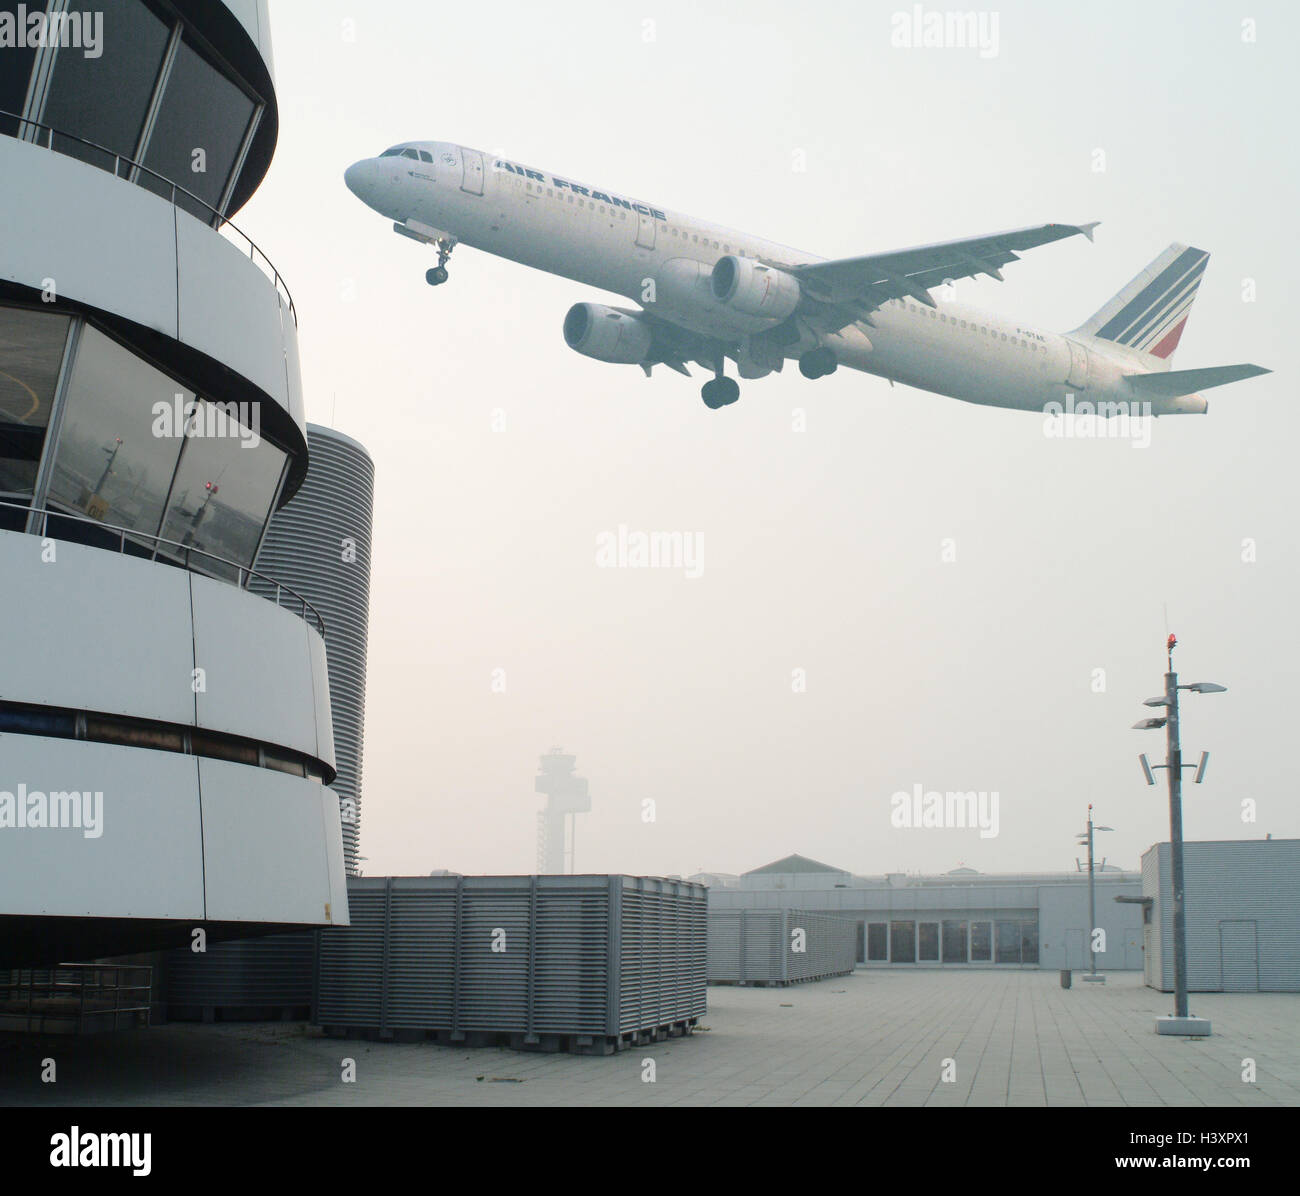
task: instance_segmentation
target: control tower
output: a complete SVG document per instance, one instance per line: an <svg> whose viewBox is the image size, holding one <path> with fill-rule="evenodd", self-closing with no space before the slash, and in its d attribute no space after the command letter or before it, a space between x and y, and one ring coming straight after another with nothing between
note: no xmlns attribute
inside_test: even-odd
<svg viewBox="0 0 1300 1196"><path fill-rule="evenodd" d="M535 790L547 796L547 806L538 813L537 868L539 874L572 874L574 870L575 815L591 810L587 779L574 775L575 755L565 754L561 748L555 747L540 758L540 773L535 779Z"/></svg>

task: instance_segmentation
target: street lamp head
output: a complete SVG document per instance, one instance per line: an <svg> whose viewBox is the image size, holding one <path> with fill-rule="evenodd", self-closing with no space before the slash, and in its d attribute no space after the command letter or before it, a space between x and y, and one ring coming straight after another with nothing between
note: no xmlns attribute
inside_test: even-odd
<svg viewBox="0 0 1300 1196"><path fill-rule="evenodd" d="M1214 683L1199 682L1183 686L1179 686L1179 688L1202 694L1209 693L1217 693L1226 692L1227 687Z"/></svg>
<svg viewBox="0 0 1300 1196"><path fill-rule="evenodd" d="M1162 717L1160 718L1149 718L1141 720L1133 725L1132 729L1156 729L1164 727L1168 720Z"/></svg>
<svg viewBox="0 0 1300 1196"><path fill-rule="evenodd" d="M1094 831L1113 831L1114 828L1107 826L1094 826Z"/></svg>
<svg viewBox="0 0 1300 1196"><path fill-rule="evenodd" d="M1165 696L1161 695L1144 700L1143 704L1150 707L1161 707L1169 704Z"/></svg>

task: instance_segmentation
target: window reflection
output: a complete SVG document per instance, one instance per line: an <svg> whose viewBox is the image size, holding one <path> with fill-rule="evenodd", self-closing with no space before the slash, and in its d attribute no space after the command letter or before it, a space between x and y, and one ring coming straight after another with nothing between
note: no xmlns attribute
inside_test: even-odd
<svg viewBox="0 0 1300 1196"><path fill-rule="evenodd" d="M912 963L916 962L915 945L915 923L911 921L895 921L890 923L891 953L890 957L892 962L903 962Z"/></svg>
<svg viewBox="0 0 1300 1196"><path fill-rule="evenodd" d="M46 432L70 320L69 316L11 308L0 308L0 494L31 494Z"/></svg>
<svg viewBox="0 0 1300 1196"><path fill-rule="evenodd" d="M1015 921L997 921L996 926L996 963L1021 963L1021 950L1020 923Z"/></svg>
<svg viewBox="0 0 1300 1196"><path fill-rule="evenodd" d="M103 522L154 535L158 529L170 484L180 455L181 437L156 434L154 407L160 403L173 410L178 401L188 407L194 395L89 325L83 327L69 384L48 498L51 503Z"/></svg>
<svg viewBox="0 0 1300 1196"><path fill-rule="evenodd" d="M103 146L121 156L134 159L169 36L168 26L137 0L96 0L95 9L103 14L103 45L107 51L94 58L74 50L57 53L42 120L47 124ZM55 149L112 171L113 157L68 138L55 136Z"/></svg>
<svg viewBox="0 0 1300 1196"><path fill-rule="evenodd" d="M964 963L967 959L968 929L966 921L944 921L942 925L942 962L947 963Z"/></svg>
<svg viewBox="0 0 1300 1196"><path fill-rule="evenodd" d="M144 165L200 198L213 209L218 207L254 110L254 103L244 92L201 57L187 41L183 40L174 59L145 155ZM210 221L210 212L178 192L177 204L200 219ZM149 190L170 195L170 188L143 173L138 181Z"/></svg>
<svg viewBox="0 0 1300 1196"><path fill-rule="evenodd" d="M260 420L246 418L248 423L240 422L218 404L199 399L185 427L185 444L162 529L162 538L250 567L276 494L286 455L267 441L253 437ZM191 558L194 568L237 580L236 571L196 553ZM171 554L177 551L169 547L162 550Z"/></svg>
<svg viewBox="0 0 1300 1196"><path fill-rule="evenodd" d="M0 71L0 109L10 112L19 113L23 111L28 89L30 75L36 52L35 47L10 44L1 50L3 67ZM19 18L19 4L10 0L0 0L0 13L6 14L16 29ZM14 118L0 117L0 133L11 136L17 135L18 123Z"/></svg>
<svg viewBox="0 0 1300 1196"><path fill-rule="evenodd" d="M1037 964L1039 960L1038 945L1038 926L1036 921L1021 922L1021 962Z"/></svg>

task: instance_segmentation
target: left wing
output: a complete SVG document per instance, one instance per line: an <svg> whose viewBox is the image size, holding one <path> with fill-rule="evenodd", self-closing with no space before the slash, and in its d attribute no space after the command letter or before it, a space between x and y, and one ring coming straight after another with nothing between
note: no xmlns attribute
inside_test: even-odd
<svg viewBox="0 0 1300 1196"><path fill-rule="evenodd" d="M1050 224L883 253L781 268L797 278L809 300L842 308L832 316L842 318L840 326L859 320L870 323L869 314L890 300L909 296L928 306L936 306L928 288L959 278L971 278L984 274L1002 281L1001 267L1020 258L1018 252L1078 234L1091 238L1098 221L1080 225Z"/></svg>

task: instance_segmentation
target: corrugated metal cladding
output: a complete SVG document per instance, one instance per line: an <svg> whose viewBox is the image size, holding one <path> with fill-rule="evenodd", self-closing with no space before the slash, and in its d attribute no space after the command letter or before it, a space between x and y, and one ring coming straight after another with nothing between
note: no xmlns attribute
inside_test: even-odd
<svg viewBox="0 0 1300 1196"><path fill-rule="evenodd" d="M315 606L324 620L332 717L338 774L332 786L340 801L346 873L356 875L361 802L374 468L370 455L359 443L333 429L308 424L309 464L304 482L294 498L273 516L255 567L293 588ZM250 588L261 589L256 579Z"/></svg>
<svg viewBox="0 0 1300 1196"><path fill-rule="evenodd" d="M572 1047L614 1047L645 1033L686 1031L706 1010L707 889L691 882L614 875L350 878L351 927L320 936L313 1021L332 1030L408 1031L515 1036L518 1045L532 1045L548 1035Z"/></svg>
<svg viewBox="0 0 1300 1196"><path fill-rule="evenodd" d="M273 1017L295 1013L300 1017L311 1005L315 931L300 932L212 944L202 954L183 948L162 953L161 998L169 1020Z"/></svg>
<svg viewBox="0 0 1300 1196"><path fill-rule="evenodd" d="M708 976L710 983L760 983L785 984L847 974L854 970L857 957L857 921L805 910L714 910L710 912L708 924Z"/></svg>
<svg viewBox="0 0 1300 1196"><path fill-rule="evenodd" d="M1197 992L1300 991L1300 839L1188 842L1184 846L1188 991ZM1166 993L1174 989L1172 892L1170 843L1154 845L1143 857L1143 895L1154 899L1147 939L1146 983Z"/></svg>

